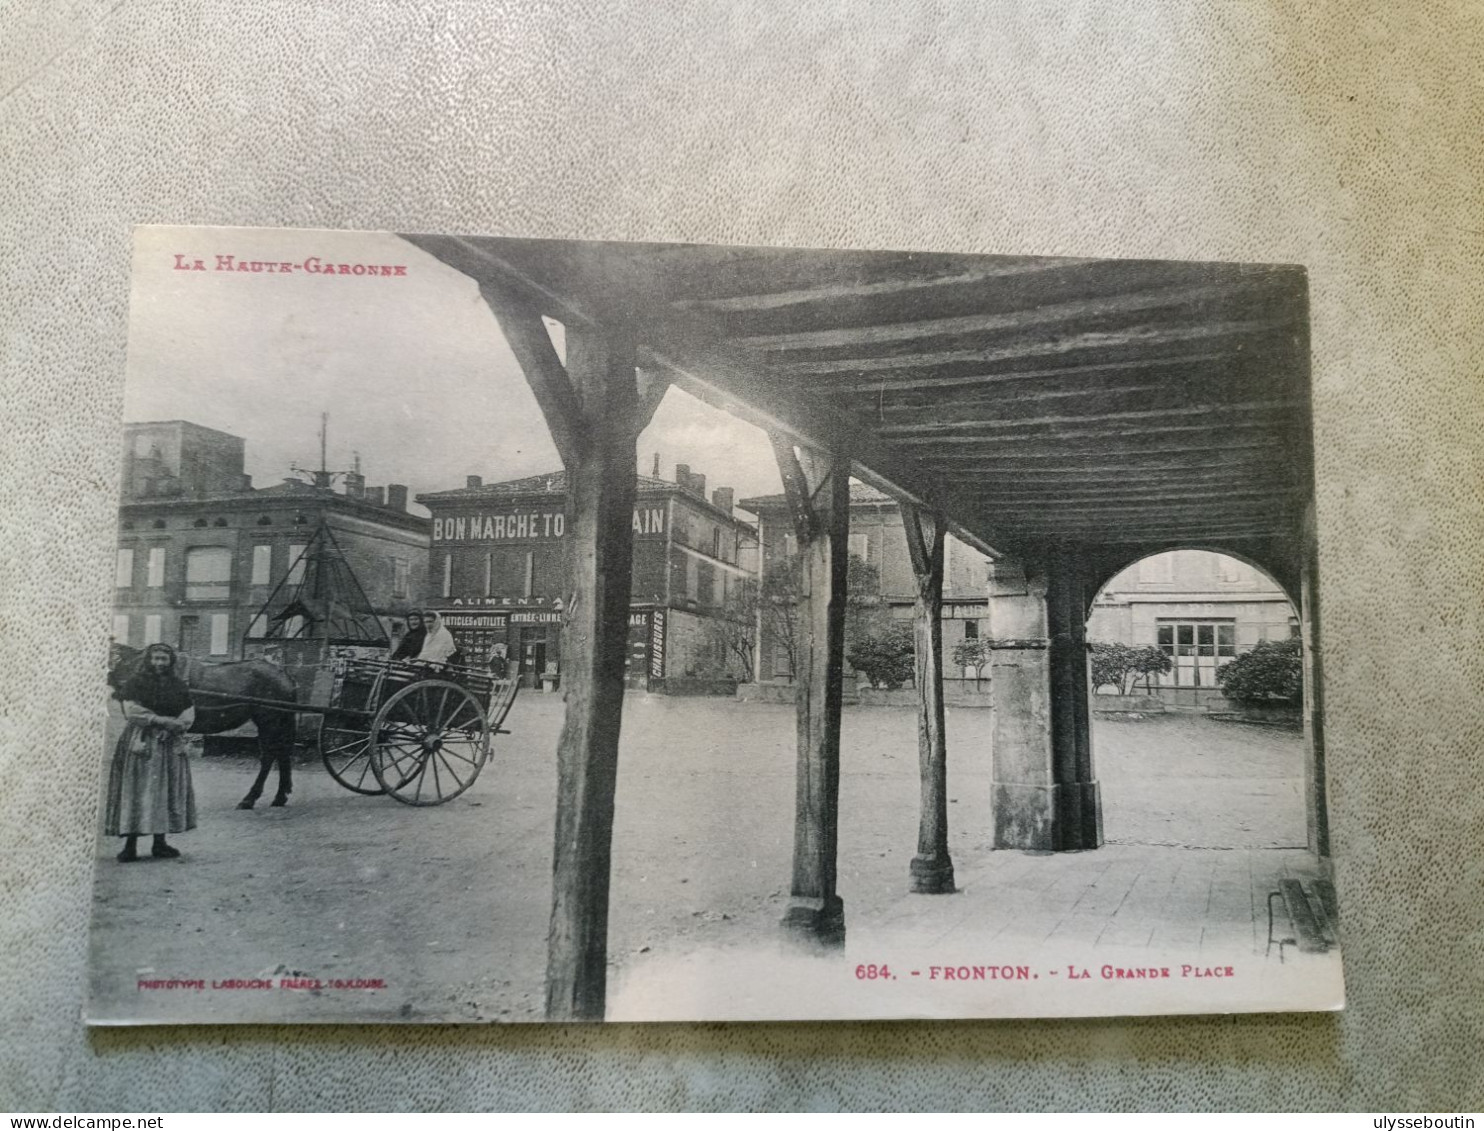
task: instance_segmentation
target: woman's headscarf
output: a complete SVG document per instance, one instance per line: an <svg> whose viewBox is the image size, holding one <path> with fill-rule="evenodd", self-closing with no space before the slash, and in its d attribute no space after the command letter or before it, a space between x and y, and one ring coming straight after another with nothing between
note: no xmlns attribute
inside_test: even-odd
<svg viewBox="0 0 1484 1131"><path fill-rule="evenodd" d="M417 659L434 663L446 663L457 649L457 645L451 633L444 624L442 615L436 611L431 611L428 615L428 631Z"/></svg>
<svg viewBox="0 0 1484 1131"><path fill-rule="evenodd" d="M157 643L148 646L141 655L134 674L127 680L120 692L120 699L137 703L152 714L175 718L192 705L187 685L176 673L176 653L169 645ZM164 672L155 672L151 662L152 655L160 651L169 657L170 665Z"/></svg>

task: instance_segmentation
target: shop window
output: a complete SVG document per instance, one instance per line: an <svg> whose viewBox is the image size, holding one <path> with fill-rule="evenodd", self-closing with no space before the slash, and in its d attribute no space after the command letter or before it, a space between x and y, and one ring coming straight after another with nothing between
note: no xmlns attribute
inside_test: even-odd
<svg viewBox="0 0 1484 1131"><path fill-rule="evenodd" d="M121 588L133 587L133 550L129 548L119 548L116 554L116 567L115 586Z"/></svg>
<svg viewBox="0 0 1484 1131"><path fill-rule="evenodd" d="M186 599L191 601L214 600L228 600L231 595L231 551L223 547L194 547L187 550L186 563Z"/></svg>

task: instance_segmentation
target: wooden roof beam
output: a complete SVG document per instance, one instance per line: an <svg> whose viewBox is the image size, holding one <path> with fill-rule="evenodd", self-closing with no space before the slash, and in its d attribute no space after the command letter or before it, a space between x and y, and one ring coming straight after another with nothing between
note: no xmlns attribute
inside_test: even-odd
<svg viewBox="0 0 1484 1131"><path fill-rule="evenodd" d="M904 369L917 370L960 362L981 363L1068 355L1086 351L1106 351L1124 348L1162 348L1173 344L1206 342L1212 339L1253 337L1291 326L1292 316L1207 322L1195 325L1167 325L1145 324L1114 331L1090 330L1025 340L1009 345L958 346L939 350L873 355L869 354L819 359L792 359L774 354L768 361L772 371L793 376L822 376L839 373L853 376Z"/></svg>
<svg viewBox="0 0 1484 1131"><path fill-rule="evenodd" d="M746 347L767 350L792 350L826 348L916 340L1000 330L1016 330L1034 326L1050 326L1087 319L1227 301L1252 287L1245 283L1222 283L1202 286L1181 285L1149 289L1126 294L1050 304L1034 308L838 328L780 334L762 334L732 339Z"/></svg>
<svg viewBox="0 0 1484 1131"><path fill-rule="evenodd" d="M668 341L650 341L641 351L640 368L662 372L672 383L703 400L771 432L791 436L801 445L823 452L844 452L853 460L854 475L878 489L944 515L954 536L993 558L1002 554L981 516L961 496L886 446L873 434L827 406L807 399L726 353L706 345L672 338Z"/></svg>

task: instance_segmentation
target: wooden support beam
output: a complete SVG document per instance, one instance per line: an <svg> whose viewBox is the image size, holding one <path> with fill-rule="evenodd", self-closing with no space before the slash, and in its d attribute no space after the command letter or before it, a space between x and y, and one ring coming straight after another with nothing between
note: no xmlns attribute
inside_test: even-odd
<svg viewBox="0 0 1484 1131"><path fill-rule="evenodd" d="M586 446L584 414L567 369L562 364L543 321L540 310L517 291L482 282L479 290L496 318L546 421L554 443L564 464L569 467L579 461Z"/></svg>
<svg viewBox="0 0 1484 1131"><path fill-rule="evenodd" d="M761 334L738 339L744 346L769 350L798 350L920 340L1074 322L1084 322L1114 315L1140 313L1163 309L1181 309L1207 303L1225 303L1239 293L1239 285L1218 284L1203 286L1182 285L1138 291L1121 295L1050 304L1038 308L974 314L780 334Z"/></svg>
<svg viewBox="0 0 1484 1131"><path fill-rule="evenodd" d="M918 850L910 864L910 886L913 893L940 894L955 892L954 872L948 844L948 813L945 724L942 678L942 595L944 571L944 524L941 519L904 503L901 508L905 534L916 583L916 598L914 608L915 682L918 694L918 739L920 794Z"/></svg>
<svg viewBox="0 0 1484 1131"><path fill-rule="evenodd" d="M607 934L612 835L632 570L632 516L636 492L636 441L640 424L633 342L622 333L581 326L567 327L567 366L558 374L537 344L546 333L538 318L502 303L497 307L523 344L516 350L532 386L547 391L540 402L555 435L560 427L566 436L559 446L566 469L568 524L562 679L566 711L557 753L558 793L546 989L546 1015L549 1020L602 1020L606 1004Z"/></svg>
<svg viewBox="0 0 1484 1131"><path fill-rule="evenodd" d="M878 393L904 390L937 389L968 386L994 388L1025 381L1086 380L1095 382L1100 374L1129 371L1139 372L1150 371L1168 378L1170 370L1189 370L1192 374L1209 372L1211 367L1231 362L1230 354L1220 351L1206 350L1181 353L1171 356L1141 357L1125 360L1103 360L1036 369L1022 369L1006 366L997 369L986 365L976 366L973 371L961 372L926 368L909 373L859 377L843 374L837 377L817 377L811 387L827 395L847 393Z"/></svg>
<svg viewBox="0 0 1484 1131"><path fill-rule="evenodd" d="M677 386L704 401L814 452L849 452L855 475L879 490L947 516L951 534L992 558L1000 553L992 532L940 477L929 476L846 415L821 402L800 395L786 382L769 377L755 359L739 358L689 338L674 337L640 350L641 367L667 375Z"/></svg>
<svg viewBox="0 0 1484 1131"><path fill-rule="evenodd" d="M953 268L942 274L912 273L876 280L839 280L803 288L766 291L712 298L678 299L673 304L681 308L698 307L721 313L781 311L800 306L896 297L906 295L918 301L944 289L977 285L995 279L1052 271L1062 271L1097 261L1068 259L985 259L972 266Z"/></svg>
<svg viewBox="0 0 1484 1131"><path fill-rule="evenodd" d="M849 505L850 459L842 453L804 452L802 460L787 437L772 438L798 538L801 570L796 691L796 737L797 755L794 846L790 904L782 924L799 940L831 947L844 946L845 928L843 904L837 892L839 764Z"/></svg>
<svg viewBox="0 0 1484 1131"><path fill-rule="evenodd" d="M1189 325L1141 325L1117 331L1078 331L1048 337L1028 336L1007 344L971 344L929 351L918 349L882 354L853 352L848 356L816 358L802 352L797 357L779 353L773 360L775 370L793 376L842 374L853 375L963 363L984 363L1036 357L1066 356L1088 351L1097 355L1124 348L1145 349L1226 338L1249 338L1293 326L1292 318L1262 318Z"/></svg>
<svg viewBox="0 0 1484 1131"><path fill-rule="evenodd" d="M890 447L951 445L956 451L978 447L984 449L1005 449L1017 445L1046 447L1072 441L1099 439L1111 441L1088 449L1088 454L1101 455L1116 451L1139 452L1138 439L1130 439L1132 429L1125 425L1106 427L1074 427L1070 425L1043 425L1016 422L1003 426L1004 435L988 435L976 425L972 431L934 432L928 427L903 430L885 428L877 430ZM1265 419L1231 416L1219 421L1208 420L1189 424L1143 424L1138 427L1138 436L1167 438L1172 435L1188 435L1194 438L1193 451L1205 446L1220 451L1224 437L1233 433L1244 432L1272 436L1290 420L1274 412ZM971 426L953 425L957 429L966 429ZM987 427L1000 431L992 422ZM1063 450L1062 458L1072 458Z"/></svg>
<svg viewBox="0 0 1484 1131"><path fill-rule="evenodd" d="M1195 428L1218 435L1230 423L1253 421L1260 417L1262 427L1272 428L1271 415L1289 414L1299 403L1297 398L1275 397L1261 400L1124 409L1109 409L1081 414L1061 413L1013 417L1009 414L991 415L982 404L966 409L946 409L935 418L930 410L915 410L922 419L917 422L893 422L882 425L877 431L892 439L921 434L937 437L966 433L981 435L988 431L1073 427L1116 421L1124 422L1161 421L1180 418L1199 418L1202 422ZM1127 435L1127 428L1119 428L1115 434Z"/></svg>
<svg viewBox="0 0 1484 1131"><path fill-rule="evenodd" d="M638 402L636 420L639 432L647 427L652 420L671 384L666 374L640 370L638 374Z"/></svg>

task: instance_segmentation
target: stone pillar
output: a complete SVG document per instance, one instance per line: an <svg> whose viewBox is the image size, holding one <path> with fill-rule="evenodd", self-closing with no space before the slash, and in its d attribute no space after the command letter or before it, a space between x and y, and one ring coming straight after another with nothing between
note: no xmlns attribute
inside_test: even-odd
<svg viewBox="0 0 1484 1131"><path fill-rule="evenodd" d="M989 606L990 634L994 642L991 669L994 704L993 741L995 847L1051 851L1097 848L1102 842L1100 791L1092 771L1082 570L1072 554L1061 548L1031 560L999 559L992 568Z"/></svg>
<svg viewBox="0 0 1484 1131"><path fill-rule="evenodd" d="M1325 766L1321 635L1319 621L1319 588L1317 576L1317 543L1313 503L1306 514L1300 570L1300 620L1303 649L1303 718L1306 770L1306 823L1308 848L1317 856L1326 858L1330 854Z"/></svg>

